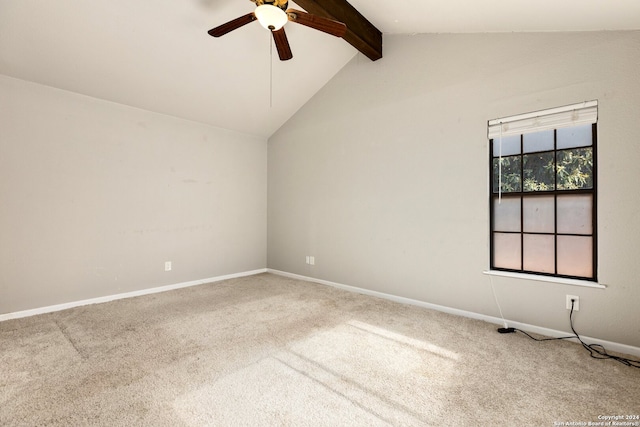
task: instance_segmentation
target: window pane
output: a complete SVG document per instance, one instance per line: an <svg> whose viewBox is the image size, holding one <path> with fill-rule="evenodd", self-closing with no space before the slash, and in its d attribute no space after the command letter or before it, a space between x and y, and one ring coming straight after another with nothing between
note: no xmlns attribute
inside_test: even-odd
<svg viewBox="0 0 640 427"><path fill-rule="evenodd" d="M494 238L493 242L494 246L494 267L521 270L521 251L520 234L514 234L494 233Z"/></svg>
<svg viewBox="0 0 640 427"><path fill-rule="evenodd" d="M502 157L502 192L505 193L521 191L521 161L520 156L515 156L511 157ZM496 158L493 161L493 192L498 193L499 183L500 159Z"/></svg>
<svg viewBox="0 0 640 427"><path fill-rule="evenodd" d="M572 236L557 236L557 256L558 274L573 276L593 278L593 268L592 264L593 254L593 242L592 237Z"/></svg>
<svg viewBox="0 0 640 427"><path fill-rule="evenodd" d="M561 151L557 151L557 185L559 190L584 189L593 188L593 156L592 147L587 148L580 148Z"/></svg>
<svg viewBox="0 0 640 427"><path fill-rule="evenodd" d="M546 153L529 154L523 156L524 166L523 164L524 186L524 191L543 191L554 190L554 152L544 152Z"/></svg>
<svg viewBox="0 0 640 427"><path fill-rule="evenodd" d="M493 157L506 156L517 154L520 154L521 150L520 141L520 135L513 135L509 136L503 136L500 140L500 137L493 139Z"/></svg>
<svg viewBox="0 0 640 427"><path fill-rule="evenodd" d="M493 205L494 223L494 231L505 231L519 232L520 228L521 214L520 216L521 208L520 197L516 197L502 198L501 203L497 197L494 197Z"/></svg>
<svg viewBox="0 0 640 427"><path fill-rule="evenodd" d="M553 235L523 235L524 263L524 270L547 273L555 273L555 262L554 258L555 252Z"/></svg>
<svg viewBox="0 0 640 427"><path fill-rule="evenodd" d="M564 234L593 234L592 222L593 202L593 195L589 194L583 195L562 195L557 197L557 232Z"/></svg>
<svg viewBox="0 0 640 427"><path fill-rule="evenodd" d="M563 149L567 148L588 146L592 145L592 124L584 125L557 129L557 149Z"/></svg>
<svg viewBox="0 0 640 427"><path fill-rule="evenodd" d="M544 151L549 151L554 149L554 130L552 129L550 130L525 134L523 136L523 152L526 153Z"/></svg>
<svg viewBox="0 0 640 427"><path fill-rule="evenodd" d="M540 197L525 197L523 201L523 227L525 232L554 233L555 228L554 223L554 196L542 196Z"/></svg>

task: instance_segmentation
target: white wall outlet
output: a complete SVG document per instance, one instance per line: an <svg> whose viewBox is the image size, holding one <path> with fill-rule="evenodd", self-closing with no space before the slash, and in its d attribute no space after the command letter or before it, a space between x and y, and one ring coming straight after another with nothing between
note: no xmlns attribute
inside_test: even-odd
<svg viewBox="0 0 640 427"><path fill-rule="evenodd" d="M566 309L571 310L572 306L572 300L574 300L573 309L575 311L579 311L579 303L580 299L579 296L570 295L566 295Z"/></svg>
<svg viewBox="0 0 640 427"><path fill-rule="evenodd" d="M313 256L309 256L309 264L311 265L315 265L315 257Z"/></svg>
<svg viewBox="0 0 640 427"><path fill-rule="evenodd" d="M306 264L310 264L310 256L306 256Z"/></svg>
<svg viewBox="0 0 640 427"><path fill-rule="evenodd" d="M172 262L170 261L166 261L165 264L165 271L171 271L172 269Z"/></svg>

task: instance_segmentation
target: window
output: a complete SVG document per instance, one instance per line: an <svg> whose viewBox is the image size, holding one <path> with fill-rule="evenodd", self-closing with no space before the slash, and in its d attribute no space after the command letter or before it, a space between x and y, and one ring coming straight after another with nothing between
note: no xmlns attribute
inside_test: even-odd
<svg viewBox="0 0 640 427"><path fill-rule="evenodd" d="M491 269L596 281L597 276L596 205L596 180L597 102L593 101L565 107L489 121L490 155L490 231Z"/></svg>

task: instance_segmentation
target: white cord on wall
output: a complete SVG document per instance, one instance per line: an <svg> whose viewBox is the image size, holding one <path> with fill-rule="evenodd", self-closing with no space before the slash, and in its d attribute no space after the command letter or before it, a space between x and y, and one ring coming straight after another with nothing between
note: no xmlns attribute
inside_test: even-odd
<svg viewBox="0 0 640 427"><path fill-rule="evenodd" d="M491 275L489 275L490 282L492 291L494 298L499 310L500 316L503 320L504 328L508 328L508 325L504 317L494 288L493 280Z"/></svg>
<svg viewBox="0 0 640 427"><path fill-rule="evenodd" d="M501 204L502 184L502 124L500 124L499 148L499 204Z"/></svg>

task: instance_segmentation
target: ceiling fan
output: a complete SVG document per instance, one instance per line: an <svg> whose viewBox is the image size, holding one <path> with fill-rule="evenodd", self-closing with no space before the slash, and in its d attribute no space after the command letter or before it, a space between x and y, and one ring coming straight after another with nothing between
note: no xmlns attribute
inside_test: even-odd
<svg viewBox="0 0 640 427"><path fill-rule="evenodd" d="M263 27L271 31L278 53L280 60L285 61L293 57L289 43L283 26L289 21L293 22L339 37L343 37L346 32L347 27L344 23L293 9L287 9L288 5L288 0L250 0L257 5L256 9L252 12L232 20L208 31L208 34L214 37L219 37L254 21L258 20Z"/></svg>

